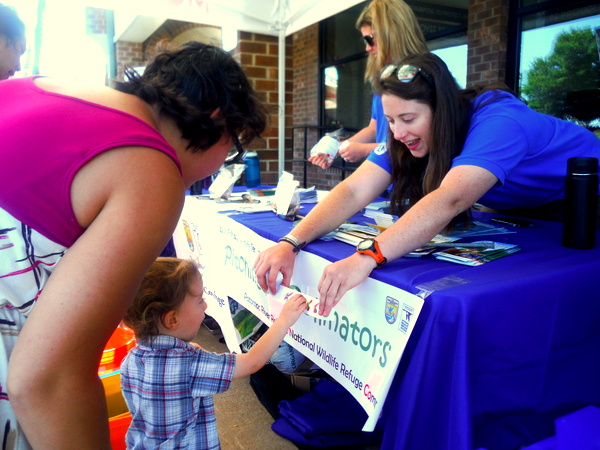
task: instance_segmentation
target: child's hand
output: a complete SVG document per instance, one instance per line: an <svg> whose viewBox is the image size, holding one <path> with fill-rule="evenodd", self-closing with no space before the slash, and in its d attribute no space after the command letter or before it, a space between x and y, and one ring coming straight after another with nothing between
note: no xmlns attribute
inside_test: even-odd
<svg viewBox="0 0 600 450"><path fill-rule="evenodd" d="M283 307L280 315L278 320L285 321L288 325L288 327L294 324L301 315L306 309L306 305L307 306L305 297L300 294L295 294L286 301Z"/></svg>

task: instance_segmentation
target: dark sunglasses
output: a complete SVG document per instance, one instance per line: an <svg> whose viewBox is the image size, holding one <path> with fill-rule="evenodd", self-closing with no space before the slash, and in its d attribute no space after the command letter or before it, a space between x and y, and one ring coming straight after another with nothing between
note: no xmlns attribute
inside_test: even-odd
<svg viewBox="0 0 600 450"><path fill-rule="evenodd" d="M406 64L400 66L398 65L391 64L386 66L382 69L380 79L382 80L391 77L395 73L398 80L402 82L411 82L419 73L432 85L434 84L433 79L429 74L419 67L414 65Z"/></svg>
<svg viewBox="0 0 600 450"><path fill-rule="evenodd" d="M225 159L225 162L230 162L239 157L240 160L245 160L247 152L244 150L237 136L232 134L232 139L234 143L235 147L235 148L230 151Z"/></svg>
<svg viewBox="0 0 600 450"><path fill-rule="evenodd" d="M375 44L374 40L375 34L370 34L372 35L364 35L362 36L362 40L366 46L367 45L373 47Z"/></svg>

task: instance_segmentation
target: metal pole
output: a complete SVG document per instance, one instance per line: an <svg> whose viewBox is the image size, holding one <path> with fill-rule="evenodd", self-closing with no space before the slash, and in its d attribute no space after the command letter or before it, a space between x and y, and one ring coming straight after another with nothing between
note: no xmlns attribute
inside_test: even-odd
<svg viewBox="0 0 600 450"><path fill-rule="evenodd" d="M279 133L278 172L278 179L284 171L285 155L285 108L286 104L285 79L285 66L286 50L285 46L286 36L285 32L286 28L285 19L287 0L279 0L278 20L279 41L278 56L278 78L279 108L278 123Z"/></svg>

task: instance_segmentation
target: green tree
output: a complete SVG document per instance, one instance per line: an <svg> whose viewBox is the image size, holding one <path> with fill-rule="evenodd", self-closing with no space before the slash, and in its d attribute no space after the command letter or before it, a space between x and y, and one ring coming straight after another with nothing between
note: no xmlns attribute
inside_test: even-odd
<svg viewBox="0 0 600 450"><path fill-rule="evenodd" d="M530 107L540 112L562 118L573 119L572 104L567 103L567 95L586 90L600 90L600 66L598 50L594 33L591 28L576 28L561 33L557 36L552 53L546 58L537 58L532 62L526 81L521 89L528 102ZM594 117L589 117L589 113L583 117L575 117L581 122L588 124L600 118L600 108L597 104L592 113Z"/></svg>

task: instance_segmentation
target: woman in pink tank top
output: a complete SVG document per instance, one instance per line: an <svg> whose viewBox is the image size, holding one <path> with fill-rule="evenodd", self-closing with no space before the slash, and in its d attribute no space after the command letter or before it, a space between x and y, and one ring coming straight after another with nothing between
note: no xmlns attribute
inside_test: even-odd
<svg viewBox="0 0 600 450"><path fill-rule="evenodd" d="M232 148L249 144L265 130L267 114L238 63L228 54L215 47L198 43L191 43L158 55L141 76L128 69L127 81L116 83L114 88L84 86L42 78L0 81L0 131L3 159L0 168L0 320L3 325L0 346L0 420L7 448L110 448L106 405L101 382L97 375L100 358L107 341L120 322L146 270L167 244L182 210L186 188L217 171Z"/></svg>

